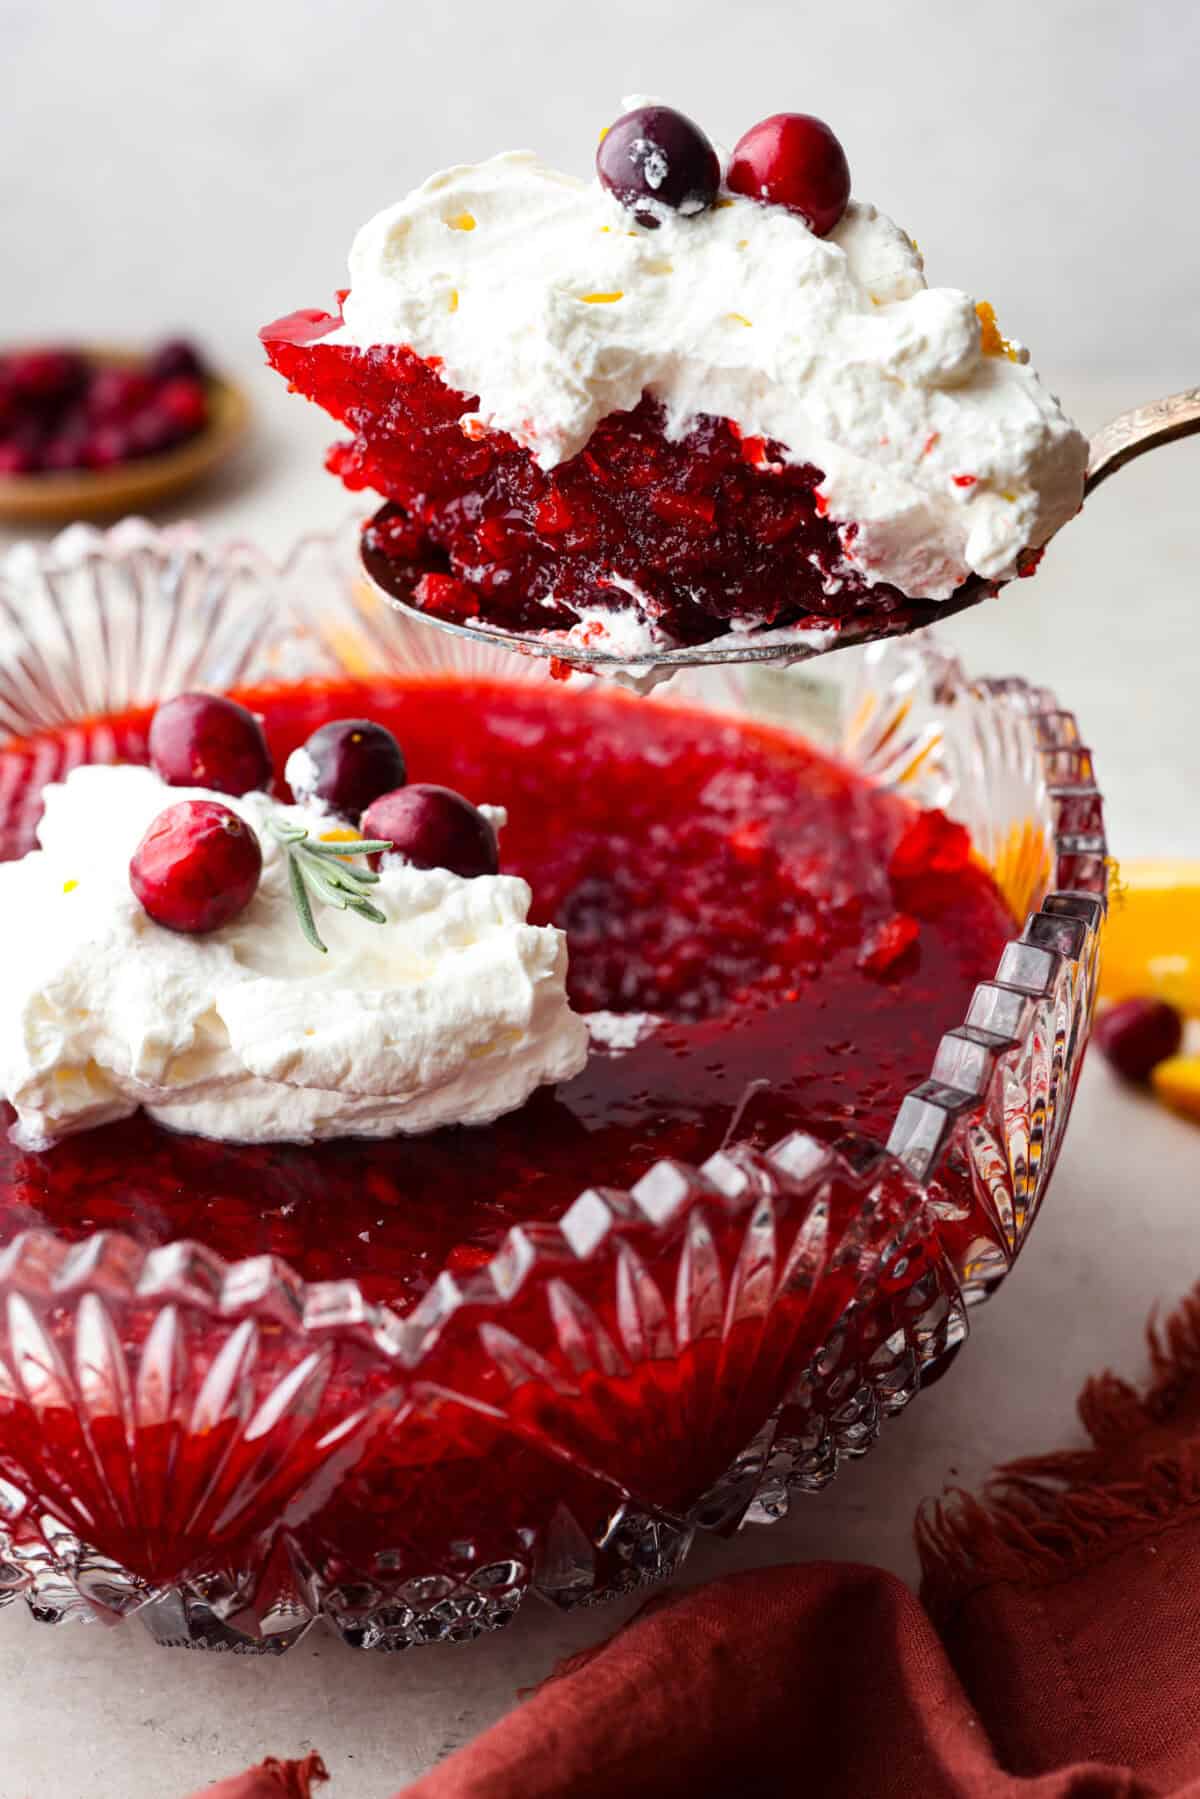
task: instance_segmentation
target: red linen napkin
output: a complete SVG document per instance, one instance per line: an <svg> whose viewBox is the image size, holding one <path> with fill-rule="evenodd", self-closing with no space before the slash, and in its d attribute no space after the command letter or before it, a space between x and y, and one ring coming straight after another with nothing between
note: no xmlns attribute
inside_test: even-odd
<svg viewBox="0 0 1200 1799"><path fill-rule="evenodd" d="M997 1476L981 1501L956 1493L917 1520L925 1577L922 1604L900 1581L877 1569L828 1563L745 1572L683 1595L658 1597L608 1643L569 1662L522 1707L403 1793L403 1799L840 1799L1200 1799L1200 1287L1163 1331L1150 1327L1153 1379L1144 1396L1109 1373L1088 1383L1079 1404L1091 1447L1016 1463ZM272 1764L209 1790L206 1799L306 1799L324 1771L314 1757L306 1764Z"/></svg>

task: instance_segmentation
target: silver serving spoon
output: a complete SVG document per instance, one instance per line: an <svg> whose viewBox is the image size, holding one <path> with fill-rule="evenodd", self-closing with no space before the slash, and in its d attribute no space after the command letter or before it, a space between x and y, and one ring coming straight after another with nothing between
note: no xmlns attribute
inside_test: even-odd
<svg viewBox="0 0 1200 1799"><path fill-rule="evenodd" d="M808 622L759 633L731 633L710 644L627 656L578 644L554 633L513 632L479 623L457 623L432 615L411 604L389 585L387 559L360 546L363 573L380 598L412 619L449 634L524 654L553 659L581 671L616 676L636 685L651 685L682 669L723 664L772 663L787 667L840 648L907 634L977 604L992 590L989 584L972 577L947 602L915 601L888 616L835 622L813 615ZM1106 424L1091 439L1084 497L1116 471L1147 451L1200 432L1200 388L1192 388L1125 412Z"/></svg>

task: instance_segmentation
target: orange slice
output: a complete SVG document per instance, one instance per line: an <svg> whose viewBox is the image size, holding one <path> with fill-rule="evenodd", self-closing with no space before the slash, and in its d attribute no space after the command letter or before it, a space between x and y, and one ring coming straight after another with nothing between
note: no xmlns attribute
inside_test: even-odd
<svg viewBox="0 0 1200 1799"><path fill-rule="evenodd" d="M1101 996L1114 1000L1136 997L1161 997L1188 1016L1200 1016L1200 861L1163 859L1122 863L1113 894L1102 947Z"/></svg>
<svg viewBox="0 0 1200 1799"><path fill-rule="evenodd" d="M1155 1094L1175 1111L1200 1121L1200 1056L1177 1055L1162 1062L1152 1071L1151 1081Z"/></svg>

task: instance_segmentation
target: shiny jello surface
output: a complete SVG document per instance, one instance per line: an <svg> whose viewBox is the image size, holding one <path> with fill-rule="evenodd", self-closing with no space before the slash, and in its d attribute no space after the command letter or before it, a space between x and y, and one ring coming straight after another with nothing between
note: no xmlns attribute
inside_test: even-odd
<svg viewBox="0 0 1200 1799"><path fill-rule="evenodd" d="M372 1296L402 1308L417 1300L444 1264L466 1270L489 1254L514 1221L556 1218L587 1185L626 1186L662 1155L699 1161L730 1137L767 1145L800 1126L827 1140L854 1130L885 1138L901 1095L927 1076L938 1037L963 1017L974 984L991 976L1014 921L959 829L877 790L795 738L762 726L600 692L462 681L382 682L297 686L238 696L264 715L276 766L319 725L336 716L371 716L397 733L415 781L436 781L509 809L501 866L530 880L535 921L561 924L570 938L572 999L580 1010L654 1015L663 1021L627 1051L595 1049L583 1074L488 1128L446 1130L425 1138L315 1148L249 1148L172 1135L139 1118L69 1139L43 1155L22 1152L0 1137L0 1242L38 1223L75 1237L114 1227L148 1245L192 1237L230 1258L275 1251L311 1280L355 1276ZM79 760L145 759L148 715L106 720L0 750L0 855L29 848L42 786Z"/></svg>
<svg viewBox="0 0 1200 1799"><path fill-rule="evenodd" d="M634 410L605 417L581 453L546 471L511 436L463 420L478 404L440 379L436 360L423 360L405 346L382 346L366 351L321 341L340 321L332 315L306 311L275 322L262 333L271 363L298 390L353 430L353 439L330 452L329 465L351 489L381 492L408 516L387 521L368 544L399 564L398 579L416 565L415 603L452 620L476 615L512 631L572 627L584 611L630 608L629 583L643 596L666 638L681 644L702 644L728 631L733 620L776 628L805 621L829 627L868 615L874 620L929 611L884 583L870 585L844 559L855 525L825 518L820 495L821 470L787 463L783 445L742 437L731 420L704 415L682 441L667 437L660 403L646 394Z"/></svg>

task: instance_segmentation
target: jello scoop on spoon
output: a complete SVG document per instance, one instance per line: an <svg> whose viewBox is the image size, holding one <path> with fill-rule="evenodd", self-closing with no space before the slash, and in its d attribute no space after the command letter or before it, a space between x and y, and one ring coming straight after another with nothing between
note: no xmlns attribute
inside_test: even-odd
<svg viewBox="0 0 1200 1799"><path fill-rule="evenodd" d="M795 665L836 649L904 635L947 618L992 595L996 587L977 579L969 580L946 602L912 600L887 612L867 613L833 624L813 618L808 629L796 626L758 633L728 634L710 643L682 648L626 653L546 632L510 632L472 616L442 617L415 601L413 571L378 552L370 526L363 536L360 549L362 570L373 588L393 607L442 631L553 661L586 672L623 677L638 686L649 686L687 667L737 663ZM1090 441L1085 497L1117 470L1151 450L1200 433L1200 387L1194 387L1120 414L1099 430ZM396 514L390 505L377 514L373 526ZM1033 574L1044 545L1026 572Z"/></svg>
<svg viewBox="0 0 1200 1799"><path fill-rule="evenodd" d="M1036 568L1043 547L1082 501L1089 446L984 304L957 289L929 287L915 242L869 204L851 199L849 161L830 126L806 113L778 113L751 126L723 160L699 124L660 102L633 99L600 139L593 182L574 181L521 152L441 173L359 232L339 316L298 312L262 332L273 366L354 432L329 460L350 488L373 488L388 501L364 534L365 570L388 597L443 626L592 669L648 675L698 661L799 660L845 643L901 633L970 604Z"/></svg>

